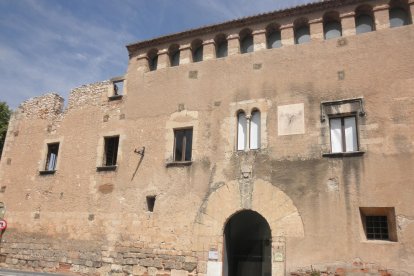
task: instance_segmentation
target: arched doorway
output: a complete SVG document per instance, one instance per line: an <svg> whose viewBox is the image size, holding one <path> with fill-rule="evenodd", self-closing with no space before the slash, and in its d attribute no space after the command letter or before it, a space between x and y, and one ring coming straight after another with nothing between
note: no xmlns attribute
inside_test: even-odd
<svg viewBox="0 0 414 276"><path fill-rule="evenodd" d="M268 223L259 213L249 210L244 210L237 213L230 218L226 224L224 231L224 245L223 276L271 276L271 231Z"/></svg>

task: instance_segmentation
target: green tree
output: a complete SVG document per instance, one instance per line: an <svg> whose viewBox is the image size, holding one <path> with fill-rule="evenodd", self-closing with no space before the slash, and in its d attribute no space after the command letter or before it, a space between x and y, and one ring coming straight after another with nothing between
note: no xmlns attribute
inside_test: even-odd
<svg viewBox="0 0 414 276"><path fill-rule="evenodd" d="M6 136L8 125L9 120L12 112L9 107L5 102L0 102L0 159L1 157L3 148Z"/></svg>

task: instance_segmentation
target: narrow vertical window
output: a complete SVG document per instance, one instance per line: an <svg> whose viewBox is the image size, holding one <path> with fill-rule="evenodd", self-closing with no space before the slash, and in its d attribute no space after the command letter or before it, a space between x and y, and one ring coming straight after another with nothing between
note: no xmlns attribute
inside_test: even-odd
<svg viewBox="0 0 414 276"><path fill-rule="evenodd" d="M103 165L106 166L115 166L117 163L117 157L119 141L119 136L116 136L112 137L105 137L104 140L105 140L104 157Z"/></svg>
<svg viewBox="0 0 414 276"><path fill-rule="evenodd" d="M344 126L345 146L345 151L348 152L357 151L358 149L357 135L356 124L356 118L354 117L345 117L344 120Z"/></svg>
<svg viewBox="0 0 414 276"><path fill-rule="evenodd" d="M218 35L215 39L216 49L216 58L220 58L225 57L228 55L228 43L225 35L224 34L220 34L222 35Z"/></svg>
<svg viewBox="0 0 414 276"><path fill-rule="evenodd" d="M148 211L151 212L155 211L154 210L156 198L155 196L147 196L146 198Z"/></svg>
<svg viewBox="0 0 414 276"><path fill-rule="evenodd" d="M171 67L178 66L180 62L180 53L179 46L176 44L174 44L170 46L168 52L170 63L170 65Z"/></svg>
<svg viewBox="0 0 414 276"><path fill-rule="evenodd" d="M47 145L48 149L45 167L45 171L54 171L56 170L57 160L59 148L59 143L52 143Z"/></svg>
<svg viewBox="0 0 414 276"><path fill-rule="evenodd" d="M334 119L330 119L330 127L331 147L331 152L334 153L343 152L342 147L342 141L341 118L332 118Z"/></svg>
<svg viewBox="0 0 414 276"><path fill-rule="evenodd" d="M203 60L203 45L201 40L197 40L192 43L192 58L193 62L199 62Z"/></svg>
<svg viewBox="0 0 414 276"><path fill-rule="evenodd" d="M356 121L356 116L348 116L350 117L331 118L330 121L331 153L350 152L358 151L358 143Z"/></svg>
<svg viewBox="0 0 414 276"><path fill-rule="evenodd" d="M237 141L237 150L245 150L247 141L247 123L246 116L244 112L239 112L238 115L238 122Z"/></svg>
<svg viewBox="0 0 414 276"><path fill-rule="evenodd" d="M260 147L260 143L261 137L260 133L261 125L260 111L256 110L257 111L253 111L251 118L250 127L250 149L259 149Z"/></svg>
<svg viewBox="0 0 414 276"><path fill-rule="evenodd" d="M342 27L340 18L338 12L327 12L323 17L323 23L324 37L326 40L341 37L342 35Z"/></svg>
<svg viewBox="0 0 414 276"><path fill-rule="evenodd" d="M251 31L247 29L244 29L240 34L240 51L242 54L247 53L253 52L254 50L253 41L253 37Z"/></svg>
<svg viewBox="0 0 414 276"><path fill-rule="evenodd" d="M178 162L191 161L192 155L192 147L193 129L176 129L178 130L174 130L174 135L175 139L174 146L174 161Z"/></svg>
<svg viewBox="0 0 414 276"><path fill-rule="evenodd" d="M157 70L158 60L158 55L153 56L151 59L150 57L149 63L150 71L153 71Z"/></svg>

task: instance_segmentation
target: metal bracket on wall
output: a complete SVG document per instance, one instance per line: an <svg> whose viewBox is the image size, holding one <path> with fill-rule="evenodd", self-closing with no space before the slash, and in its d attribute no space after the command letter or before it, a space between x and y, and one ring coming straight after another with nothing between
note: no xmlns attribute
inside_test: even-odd
<svg viewBox="0 0 414 276"><path fill-rule="evenodd" d="M345 99L340 100L330 101L325 101L321 102L320 106L321 116L320 118L321 122L325 122L326 118L326 114L325 107L330 106L340 105L349 103L353 103L355 102L359 103L359 111L358 113L360 117L362 117L366 115L366 113L364 107L364 99L361 97L357 98Z"/></svg>
<svg viewBox="0 0 414 276"><path fill-rule="evenodd" d="M136 149L135 148L134 153L140 154L138 155L144 156L145 152L145 146L141 148L141 150Z"/></svg>

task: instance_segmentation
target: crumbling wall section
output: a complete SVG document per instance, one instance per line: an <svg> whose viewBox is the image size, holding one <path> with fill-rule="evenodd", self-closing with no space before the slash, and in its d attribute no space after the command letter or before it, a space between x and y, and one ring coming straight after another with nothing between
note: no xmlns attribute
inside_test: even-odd
<svg viewBox="0 0 414 276"><path fill-rule="evenodd" d="M98 82L86 85L81 86L72 90L69 97L67 111L86 107L91 106L97 106L102 105L107 102L108 92L111 87L112 83L108 80L106 81Z"/></svg>
<svg viewBox="0 0 414 276"><path fill-rule="evenodd" d="M21 104L18 108L17 112L24 115L25 118L53 119L58 115L62 114L64 105L64 99L56 93L49 93L41 96L35 97L27 100Z"/></svg>

